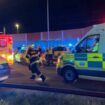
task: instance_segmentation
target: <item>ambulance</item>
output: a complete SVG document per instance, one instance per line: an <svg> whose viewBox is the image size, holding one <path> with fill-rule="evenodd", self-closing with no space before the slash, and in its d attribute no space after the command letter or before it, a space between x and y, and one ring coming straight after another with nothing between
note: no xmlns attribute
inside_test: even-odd
<svg viewBox="0 0 105 105"><path fill-rule="evenodd" d="M75 46L71 53L66 53L62 56L59 57L57 63L56 67L57 71L58 74L63 77L66 82L72 82L78 79L79 78L81 78L95 80L105 81L105 23L101 24L98 24L93 26L87 33ZM98 42L97 52L96 50L94 53L93 48L96 42L97 37L99 39Z"/></svg>
<svg viewBox="0 0 105 105"><path fill-rule="evenodd" d="M13 64L13 57L12 44L12 36L10 35L4 34L0 34L0 57L2 57L7 60L9 64Z"/></svg>

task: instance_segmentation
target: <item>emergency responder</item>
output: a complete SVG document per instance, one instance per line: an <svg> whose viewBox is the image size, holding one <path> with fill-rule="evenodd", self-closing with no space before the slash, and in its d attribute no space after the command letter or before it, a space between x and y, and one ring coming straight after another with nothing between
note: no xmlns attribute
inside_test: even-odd
<svg viewBox="0 0 105 105"><path fill-rule="evenodd" d="M45 59L45 54L46 53L42 52L41 60L41 64L44 65Z"/></svg>
<svg viewBox="0 0 105 105"><path fill-rule="evenodd" d="M42 50L40 46L37 48L37 51L39 55L38 55L40 60L39 64L41 67L42 63L42 56L41 58L42 54Z"/></svg>
<svg viewBox="0 0 105 105"><path fill-rule="evenodd" d="M48 48L50 49L47 49L45 58L46 60L47 65L49 65L53 63L53 57L52 48Z"/></svg>
<svg viewBox="0 0 105 105"><path fill-rule="evenodd" d="M38 66L39 58L38 60L38 55L37 51L36 51L30 46L29 46L26 56L30 61L29 68L31 70L32 74L33 75L29 78L31 79L35 79L37 74L38 75L38 77L39 75L42 80L42 82L44 82L46 78L42 73L41 75L41 71L40 73Z"/></svg>
<svg viewBox="0 0 105 105"><path fill-rule="evenodd" d="M39 54L39 57L41 57L42 51L41 47L39 46L37 50Z"/></svg>
<svg viewBox="0 0 105 105"><path fill-rule="evenodd" d="M99 46L99 37L97 37L94 45L93 46L92 52L98 52Z"/></svg>
<svg viewBox="0 0 105 105"><path fill-rule="evenodd" d="M94 42L93 45L85 50L87 51L88 52L93 53L97 53L99 48L99 38L98 36L95 40L95 44ZM84 50L86 49L82 49Z"/></svg>

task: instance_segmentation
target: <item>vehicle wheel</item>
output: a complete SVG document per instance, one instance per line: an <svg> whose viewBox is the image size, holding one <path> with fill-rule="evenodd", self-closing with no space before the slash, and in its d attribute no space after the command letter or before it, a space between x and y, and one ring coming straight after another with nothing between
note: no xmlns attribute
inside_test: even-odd
<svg viewBox="0 0 105 105"><path fill-rule="evenodd" d="M72 82L77 79L77 74L74 68L66 67L68 68L64 68L64 76L63 74L65 82Z"/></svg>

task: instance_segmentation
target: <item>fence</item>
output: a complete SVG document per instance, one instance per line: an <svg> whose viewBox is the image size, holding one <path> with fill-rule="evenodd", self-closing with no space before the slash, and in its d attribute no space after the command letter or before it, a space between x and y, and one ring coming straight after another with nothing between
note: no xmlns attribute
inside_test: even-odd
<svg viewBox="0 0 105 105"><path fill-rule="evenodd" d="M20 34L15 34L11 35L13 36L13 48L16 49L17 47L21 47L23 45L28 46L26 45L35 44L36 48L38 46L40 46L45 49L48 47L53 47L60 45L68 46L72 46L73 45L83 36L91 29L91 25L90 27L87 27L79 29L66 30L56 31L51 31L49 34L49 39L48 41L48 36L47 32L30 33ZM48 45L49 42L49 46Z"/></svg>

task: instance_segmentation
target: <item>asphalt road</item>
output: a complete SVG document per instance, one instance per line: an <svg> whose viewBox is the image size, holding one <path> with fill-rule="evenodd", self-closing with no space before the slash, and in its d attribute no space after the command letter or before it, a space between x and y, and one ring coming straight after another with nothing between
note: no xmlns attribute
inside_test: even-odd
<svg viewBox="0 0 105 105"><path fill-rule="evenodd" d="M21 85L28 86L40 86L48 88L63 89L71 90L76 91L84 91L99 92L104 93L105 96L105 82L96 81L88 80L80 79L71 84L70 83L68 84L64 82L63 78L62 78L56 74L56 70L55 67L45 67L41 66L40 69L42 72L42 73L46 75L47 79L45 82L46 83L42 83L40 79L38 78L35 79L37 80L31 80L29 79L31 75L31 73L28 69L28 67L20 64L13 64L15 65L11 65L11 74L9 78L10 79L8 79L2 83L7 84Z"/></svg>

